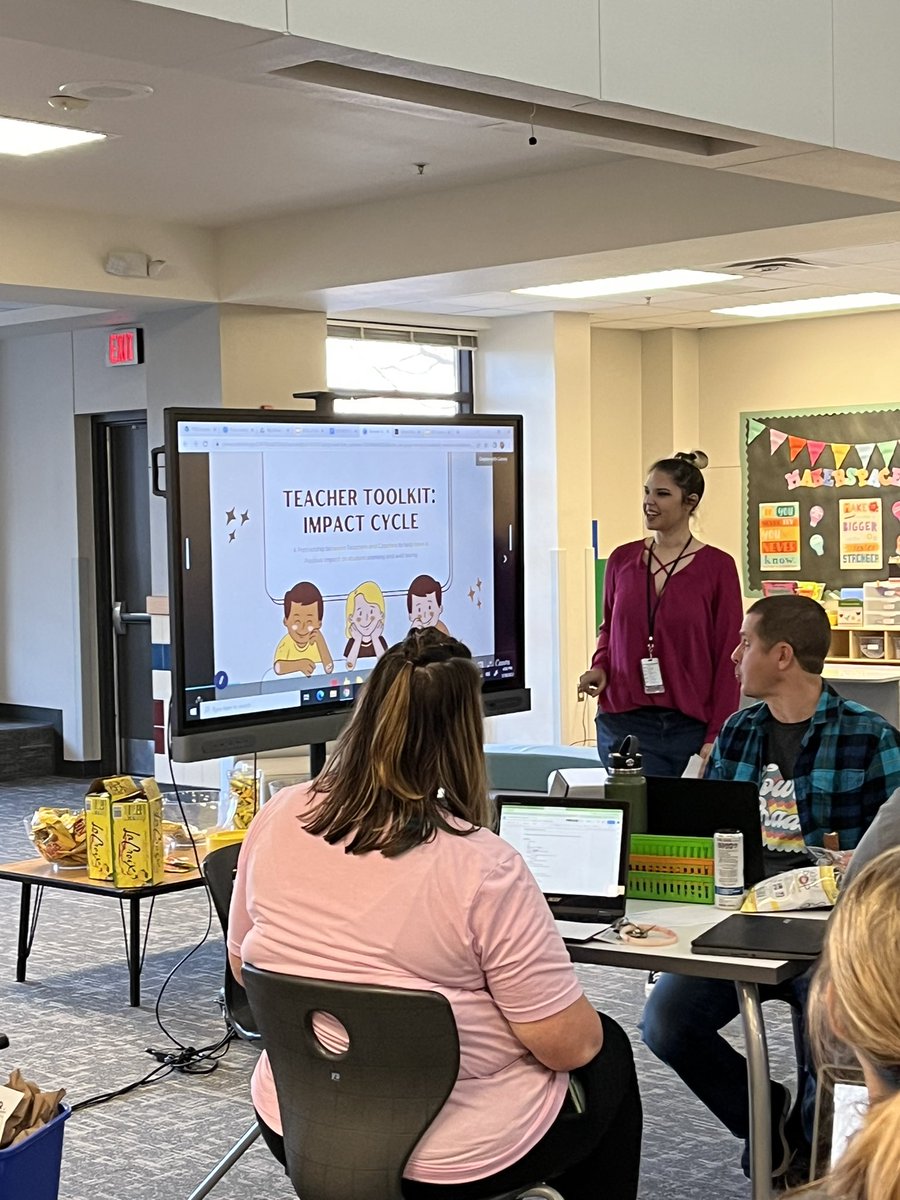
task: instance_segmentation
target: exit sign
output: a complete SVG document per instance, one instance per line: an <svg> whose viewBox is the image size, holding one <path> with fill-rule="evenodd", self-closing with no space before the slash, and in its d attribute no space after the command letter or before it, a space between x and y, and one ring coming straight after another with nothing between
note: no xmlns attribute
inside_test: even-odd
<svg viewBox="0 0 900 1200"><path fill-rule="evenodd" d="M108 334L107 363L110 366L137 365L143 362L143 334L140 328L119 329Z"/></svg>

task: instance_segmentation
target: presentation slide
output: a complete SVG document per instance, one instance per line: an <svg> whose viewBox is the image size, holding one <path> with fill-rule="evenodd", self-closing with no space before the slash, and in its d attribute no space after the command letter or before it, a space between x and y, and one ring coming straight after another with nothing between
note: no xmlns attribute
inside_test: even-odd
<svg viewBox="0 0 900 1200"><path fill-rule="evenodd" d="M336 669L375 665L373 645L391 644L404 636L412 624L440 624L478 655L492 653L493 522L473 519L474 513L492 514L491 471L478 465L474 454L446 449L415 452L388 446L361 463L367 469L360 479L361 460L344 462L339 448L317 451L302 461L282 452L210 455L210 479L215 665L233 684L262 679L277 671L277 647L287 637L313 666L311 674L329 674ZM292 589L306 582L307 598L291 605L303 611L299 638L284 604ZM433 582L430 592L410 598L410 585L424 578Z"/></svg>
<svg viewBox="0 0 900 1200"><path fill-rule="evenodd" d="M510 426L265 422L227 424L220 418L179 425L184 606L193 635L185 656L188 717L201 718L351 699L382 653L414 627L434 627L466 643L488 679L511 677L517 667L510 657L517 607L512 522L516 499L514 429Z"/></svg>

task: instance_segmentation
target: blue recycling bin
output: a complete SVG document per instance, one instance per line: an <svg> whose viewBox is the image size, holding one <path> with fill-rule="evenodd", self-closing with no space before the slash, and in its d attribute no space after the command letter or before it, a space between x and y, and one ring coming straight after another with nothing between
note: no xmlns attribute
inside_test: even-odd
<svg viewBox="0 0 900 1200"><path fill-rule="evenodd" d="M71 1107L61 1102L59 1114L44 1126L17 1144L0 1151L0 1200L58 1200L65 1122L71 1114Z"/></svg>

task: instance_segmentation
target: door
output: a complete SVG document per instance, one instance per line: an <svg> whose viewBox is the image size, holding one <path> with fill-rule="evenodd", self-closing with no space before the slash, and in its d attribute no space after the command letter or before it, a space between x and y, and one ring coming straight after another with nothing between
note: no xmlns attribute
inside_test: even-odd
<svg viewBox="0 0 900 1200"><path fill-rule="evenodd" d="M97 417L94 421L94 461L99 652L100 662L101 770L140 776L153 776L154 766L151 628L145 602L151 591L149 472L146 419L142 416Z"/></svg>

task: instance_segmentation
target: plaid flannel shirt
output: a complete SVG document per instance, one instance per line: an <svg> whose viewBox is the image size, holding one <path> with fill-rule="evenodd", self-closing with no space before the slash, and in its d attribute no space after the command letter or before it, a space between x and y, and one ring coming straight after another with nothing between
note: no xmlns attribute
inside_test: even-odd
<svg viewBox="0 0 900 1200"><path fill-rule="evenodd" d="M900 733L874 711L840 697L824 680L821 697L802 742L794 769L795 797L803 838L807 845L821 845L826 832L837 832L841 849L854 849L881 806L900 784ZM765 765L766 727L771 713L763 702L729 716L715 742L706 773L706 778L760 782Z"/></svg>

